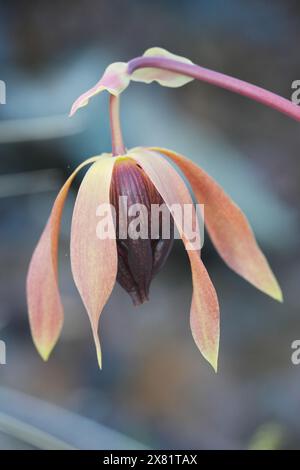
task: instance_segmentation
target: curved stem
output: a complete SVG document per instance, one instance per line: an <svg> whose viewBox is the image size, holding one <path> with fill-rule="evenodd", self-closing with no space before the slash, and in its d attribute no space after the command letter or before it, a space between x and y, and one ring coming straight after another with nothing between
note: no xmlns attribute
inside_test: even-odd
<svg viewBox="0 0 300 470"><path fill-rule="evenodd" d="M120 124L120 120L119 105L120 101L119 97L110 94L110 105L109 103L110 111L110 122L112 141L112 152L113 156L120 155L124 155L126 152L125 147L123 141L122 133Z"/></svg>
<svg viewBox="0 0 300 470"><path fill-rule="evenodd" d="M128 73L132 74L136 69L152 67L162 69L179 73L220 87L250 98L274 109L284 114L297 121L300 121L300 107L288 100L276 94L259 87L233 77L222 74L194 64L187 64L171 59L159 57L138 57L128 62Z"/></svg>

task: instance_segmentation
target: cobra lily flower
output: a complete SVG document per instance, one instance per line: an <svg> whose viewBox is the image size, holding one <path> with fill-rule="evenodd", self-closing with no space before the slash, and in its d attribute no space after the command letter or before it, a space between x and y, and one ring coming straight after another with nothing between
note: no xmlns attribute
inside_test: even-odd
<svg viewBox="0 0 300 470"><path fill-rule="evenodd" d="M165 203L171 214L187 252L191 266L193 289L190 316L190 325L195 342L203 355L216 371L217 367L219 340L219 306L215 289L201 259L199 247L193 245L180 216L171 209L175 205L192 205L191 195L176 167L186 176L197 201L205 206L205 223L214 246L228 266L256 287L276 300L282 301L281 289L265 257L259 247L245 215L216 182L202 169L185 157L170 150L155 147L126 150L123 143L119 119L119 96L133 80L148 83L155 81L162 85L176 88L196 79L208 82L244 95L278 110L299 121L300 111L297 106L285 99L253 85L208 70L194 64L189 60L172 54L160 48L152 48L142 56L127 63L119 62L110 65L96 85L77 99L71 109L71 115L87 104L90 98L106 89L110 94L110 111L112 135L112 154L103 154L85 161L75 169L60 191L54 203L49 219L31 260L27 281L28 309L33 340L42 358L47 360L59 336L63 322L63 308L58 287L57 263L59 230L63 207L71 184L79 171L84 167L90 165L80 186L74 208L71 231L71 262L73 277L89 316L97 352L98 361L101 368L101 353L98 331L99 318L117 280L130 295L136 305L148 299L151 280L163 266L172 248L172 236L167 240L160 235L155 239L151 239L149 226L147 238L123 240L120 234L120 226L114 221L112 204L119 216L123 209L118 202L119 196L126 196L130 204L141 203L150 211L152 205ZM109 204L108 219L114 236L97 237L98 207ZM141 219L141 224L149 223L148 215Z"/></svg>

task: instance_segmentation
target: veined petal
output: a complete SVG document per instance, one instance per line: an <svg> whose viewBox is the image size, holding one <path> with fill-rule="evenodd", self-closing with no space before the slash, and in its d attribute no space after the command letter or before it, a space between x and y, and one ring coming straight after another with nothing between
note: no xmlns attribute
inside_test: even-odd
<svg viewBox="0 0 300 470"><path fill-rule="evenodd" d="M27 277L27 296L28 308L31 331L34 343L43 360L47 360L60 334L63 322L63 308L58 287L58 281L57 264L59 232L63 207L71 184L79 170L85 166L96 161L100 157L94 157L84 162L78 166L65 183L58 195L55 201L48 221L34 252L31 260Z"/></svg>
<svg viewBox="0 0 300 470"><path fill-rule="evenodd" d="M103 75L99 81L90 89L77 98L73 104L71 109L70 116L73 116L78 109L87 105L90 98L105 90L112 94L116 96L120 94L129 84L130 80L129 76L127 72L127 63L121 62L117 62L109 65L106 69Z"/></svg>
<svg viewBox="0 0 300 470"><path fill-rule="evenodd" d="M177 211L172 212L172 206L176 204L185 205L193 204L188 190L182 179L169 163L158 154L145 149L140 148L129 151L129 155L137 161L147 174L173 215L177 227L187 251L191 265L193 286L193 294L190 317L190 321L193 337L198 347L203 355L216 371L217 369L219 343L219 307L216 293L210 278L201 260L199 251L190 249L189 237L186 232L182 220Z"/></svg>
<svg viewBox="0 0 300 470"><path fill-rule="evenodd" d="M195 79L182 74L157 68L148 67L146 68L138 69L131 74L130 78L134 81L146 83L148 84L156 80L160 85L174 88L182 86L194 80ZM147 50L143 55L143 57L163 57L163 58L176 60L176 61L188 64L194 64L191 60L171 53L164 49L159 47L154 47Z"/></svg>
<svg viewBox="0 0 300 470"><path fill-rule="evenodd" d="M110 186L115 158L109 158L100 160L93 165L86 174L79 189L74 208L71 232L71 263L74 280L88 313L90 320L97 353L98 362L101 369L101 351L98 333L98 326L100 314L110 295L116 280L117 270L117 254L112 215L110 207ZM97 211L100 207L104 208L111 229L107 237L99 237L97 230L98 221Z"/></svg>
<svg viewBox="0 0 300 470"><path fill-rule="evenodd" d="M277 281L264 255L258 245L252 230L245 216L238 206L234 203L218 184L205 172L190 160L176 153L166 149L156 148L152 148L152 150L159 152L170 158L181 170L187 178L199 203L204 204L205 208L205 221L207 229L214 244L220 255L229 266L236 272L256 287L276 300L282 301L282 293Z"/></svg>

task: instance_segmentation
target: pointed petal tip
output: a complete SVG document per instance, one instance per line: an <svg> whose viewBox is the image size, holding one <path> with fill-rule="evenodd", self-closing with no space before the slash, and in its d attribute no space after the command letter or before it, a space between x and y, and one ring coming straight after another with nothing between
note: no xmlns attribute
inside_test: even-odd
<svg viewBox="0 0 300 470"><path fill-rule="evenodd" d="M209 347L199 343L199 339L196 333L196 331L191 324L192 335L196 345L198 349L201 353L204 358L209 364L217 375L218 371L218 367L219 347L219 333L215 342Z"/></svg>
<svg viewBox="0 0 300 470"><path fill-rule="evenodd" d="M283 303L284 299L283 298L283 294L280 286L276 278L268 264L267 265L267 275L263 281L257 282L251 282L251 284L266 295L277 301L281 303Z"/></svg>
<svg viewBox="0 0 300 470"><path fill-rule="evenodd" d="M42 361L47 362L50 356L51 352L52 351L43 351L39 350L41 351L38 350L40 357L44 360Z"/></svg>
<svg viewBox="0 0 300 470"><path fill-rule="evenodd" d="M56 335L50 339L42 338L37 336L37 333L33 333L32 328L31 329L31 334L33 342L34 345L38 353L43 360L43 361L47 362L55 347L57 343L61 333L63 325L63 320L61 320L61 321L57 326Z"/></svg>
<svg viewBox="0 0 300 470"><path fill-rule="evenodd" d="M97 353L97 358L99 369L101 372L102 370L102 356L101 352L99 353Z"/></svg>
<svg viewBox="0 0 300 470"><path fill-rule="evenodd" d="M210 366L211 365L213 369L216 374L218 373L218 361L216 360L217 361L210 362Z"/></svg>
<svg viewBox="0 0 300 470"><path fill-rule="evenodd" d="M196 343L201 352L203 356L213 369L216 374L218 373L218 347L213 349L209 351L206 351L202 348L200 349L198 344Z"/></svg>
<svg viewBox="0 0 300 470"><path fill-rule="evenodd" d="M283 303L284 301L283 294L281 289L278 283L276 282L272 289L265 293L268 295L272 298L280 303Z"/></svg>
<svg viewBox="0 0 300 470"><path fill-rule="evenodd" d="M274 300L276 300L280 303L284 303L284 297L282 291L280 291L280 295Z"/></svg>
<svg viewBox="0 0 300 470"><path fill-rule="evenodd" d="M209 363L213 369L216 374L218 373L218 350L216 351L212 351L210 355L207 357L205 357L206 359Z"/></svg>
<svg viewBox="0 0 300 470"><path fill-rule="evenodd" d="M97 331L94 331L93 334L96 350L97 359L98 365L100 370L102 370L102 355L100 343L98 333Z"/></svg>
<svg viewBox="0 0 300 470"><path fill-rule="evenodd" d="M53 350L55 345L50 345L40 344L40 345L35 341L34 343L37 350L40 356L43 360L45 362L47 362Z"/></svg>
<svg viewBox="0 0 300 470"><path fill-rule="evenodd" d="M79 109L87 105L88 104L88 100L85 102L81 102L79 97L73 104L69 113L69 116L70 118L74 116L78 110Z"/></svg>

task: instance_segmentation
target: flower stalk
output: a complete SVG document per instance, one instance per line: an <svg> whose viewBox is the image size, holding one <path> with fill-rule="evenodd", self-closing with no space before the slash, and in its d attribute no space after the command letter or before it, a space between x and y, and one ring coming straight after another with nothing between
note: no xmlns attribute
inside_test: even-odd
<svg viewBox="0 0 300 470"><path fill-rule="evenodd" d="M178 73L223 88L252 99L278 111L297 121L300 121L300 107L291 101L260 87L239 79L217 72L208 69L198 65L185 63L171 59L162 57L143 57L132 58L128 63L128 74L132 75L134 71L144 68L155 68Z"/></svg>
<svg viewBox="0 0 300 470"><path fill-rule="evenodd" d="M120 122L120 97L118 96L110 95L109 110L110 108L110 122L112 142L112 152L113 156L124 155L126 151L123 141L122 132Z"/></svg>

